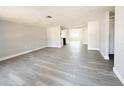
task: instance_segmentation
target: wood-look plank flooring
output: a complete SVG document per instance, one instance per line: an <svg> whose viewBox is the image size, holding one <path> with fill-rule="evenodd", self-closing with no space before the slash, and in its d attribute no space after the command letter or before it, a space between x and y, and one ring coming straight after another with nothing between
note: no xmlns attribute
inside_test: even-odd
<svg viewBox="0 0 124 93"><path fill-rule="evenodd" d="M101 55L98 51L88 51L86 45L76 44L77 43L72 43L69 45L67 45L62 48L46 48L27 54L3 61L0 62L0 85L5 86L28 86L26 85L33 86L75 86L79 85L84 86L118 86L122 85L118 79L113 72L112 67L113 69L113 62L104 60Z"/></svg>

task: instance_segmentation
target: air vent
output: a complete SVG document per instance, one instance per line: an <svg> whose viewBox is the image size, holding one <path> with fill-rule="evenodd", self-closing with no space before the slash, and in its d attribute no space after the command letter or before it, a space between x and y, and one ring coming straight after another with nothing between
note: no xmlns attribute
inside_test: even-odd
<svg viewBox="0 0 124 93"><path fill-rule="evenodd" d="M51 19L53 17L51 16L46 16L46 18Z"/></svg>

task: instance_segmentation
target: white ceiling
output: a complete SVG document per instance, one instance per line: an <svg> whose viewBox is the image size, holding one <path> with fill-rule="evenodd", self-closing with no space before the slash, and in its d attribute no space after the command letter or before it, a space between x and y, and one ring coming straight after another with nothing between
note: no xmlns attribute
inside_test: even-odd
<svg viewBox="0 0 124 93"><path fill-rule="evenodd" d="M44 27L54 25L61 25L67 27L76 27L81 26L85 24L90 20L95 20L93 19L98 18L106 11L114 11L114 7L104 6L8 6L1 6L0 9L0 19L3 20L13 21L15 22L26 23L30 24ZM52 19L48 19L45 17L49 15L53 17Z"/></svg>

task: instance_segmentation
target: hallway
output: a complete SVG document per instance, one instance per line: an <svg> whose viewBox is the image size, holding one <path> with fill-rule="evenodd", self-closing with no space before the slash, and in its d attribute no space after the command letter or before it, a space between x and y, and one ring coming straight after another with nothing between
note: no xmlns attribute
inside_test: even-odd
<svg viewBox="0 0 124 93"><path fill-rule="evenodd" d="M101 86L107 85L111 86L116 85L122 85L118 79L113 72L112 67L113 69L113 62L104 60L101 55L98 51L88 51L86 45L82 45L78 43L77 44L73 43L69 44L71 45L64 46L63 48L46 48L27 54L14 58L0 62L0 85L48 85L52 86L55 85L73 85L92 86L96 86L103 85Z"/></svg>

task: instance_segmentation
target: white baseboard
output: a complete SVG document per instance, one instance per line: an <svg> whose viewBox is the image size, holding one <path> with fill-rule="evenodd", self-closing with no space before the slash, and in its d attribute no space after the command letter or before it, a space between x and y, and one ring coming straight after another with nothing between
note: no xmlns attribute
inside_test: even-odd
<svg viewBox="0 0 124 93"><path fill-rule="evenodd" d="M9 56L1 58L0 57L0 61L6 60L12 58L22 55L35 51L41 49L45 48L47 46L43 46L43 47L38 48L31 50L30 50L23 52L19 53Z"/></svg>
<svg viewBox="0 0 124 93"><path fill-rule="evenodd" d="M104 57L105 60L109 60L109 57L108 56L104 56Z"/></svg>
<svg viewBox="0 0 124 93"><path fill-rule="evenodd" d="M88 50L99 50L99 48L88 48Z"/></svg>
<svg viewBox="0 0 124 93"><path fill-rule="evenodd" d="M105 60L109 60L109 56L105 56L99 49L99 51Z"/></svg>
<svg viewBox="0 0 124 93"><path fill-rule="evenodd" d="M53 45L47 45L47 47L50 47L61 48L61 46Z"/></svg>
<svg viewBox="0 0 124 93"><path fill-rule="evenodd" d="M98 50L101 54L105 60L109 60L109 56L105 56L100 50L99 48L88 48L88 50Z"/></svg>
<svg viewBox="0 0 124 93"><path fill-rule="evenodd" d="M118 78L120 80L123 85L124 85L124 79L120 74L115 68L116 67L113 67L113 71Z"/></svg>

